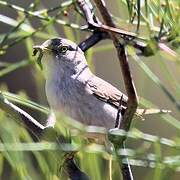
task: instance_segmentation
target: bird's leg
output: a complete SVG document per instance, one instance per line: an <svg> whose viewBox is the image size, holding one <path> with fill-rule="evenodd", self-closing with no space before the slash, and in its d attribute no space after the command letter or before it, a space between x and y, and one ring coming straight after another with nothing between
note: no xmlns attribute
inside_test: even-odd
<svg viewBox="0 0 180 180"><path fill-rule="evenodd" d="M115 127L115 128L109 130L110 133L115 131L119 130L120 124L122 117L121 110L122 112L122 107L123 95L122 95L119 101L119 104L116 118ZM110 154L109 165L109 179L111 180L112 178L112 153L114 149L113 144L108 141L109 143L108 149L111 155Z"/></svg>
<svg viewBox="0 0 180 180"><path fill-rule="evenodd" d="M121 112L122 110L123 95L122 93L121 99L120 97L119 104L116 118L115 128L118 128L119 130L120 124L120 123L122 116Z"/></svg>
<svg viewBox="0 0 180 180"><path fill-rule="evenodd" d="M119 130L120 126L120 124L122 117L122 109L123 95L122 95L119 101L119 104L116 118L115 124L115 128L109 129L109 133L111 133L117 130Z"/></svg>

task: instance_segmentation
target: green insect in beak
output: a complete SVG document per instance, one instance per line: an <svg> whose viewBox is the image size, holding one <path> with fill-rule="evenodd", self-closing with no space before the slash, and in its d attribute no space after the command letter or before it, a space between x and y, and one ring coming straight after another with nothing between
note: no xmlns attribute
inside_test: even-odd
<svg viewBox="0 0 180 180"><path fill-rule="evenodd" d="M43 56L43 48L41 46L37 45L38 46L33 46L33 50L34 48L33 52L33 56L36 56L39 51L39 55L37 59L37 63L42 71L42 69L43 69L41 61Z"/></svg>

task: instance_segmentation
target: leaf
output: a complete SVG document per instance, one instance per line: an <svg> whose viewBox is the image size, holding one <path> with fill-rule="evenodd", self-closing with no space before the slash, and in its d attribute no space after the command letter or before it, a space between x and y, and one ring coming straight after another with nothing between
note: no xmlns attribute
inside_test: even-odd
<svg viewBox="0 0 180 180"><path fill-rule="evenodd" d="M32 109L37 110L46 114L49 114L50 112L48 108L38 104L30 100L28 100L15 94L7 92L1 92L4 97L13 102L17 103L21 105L23 105L27 107Z"/></svg>
<svg viewBox="0 0 180 180"><path fill-rule="evenodd" d="M4 76L10 73L11 72L12 72L20 68L26 67L27 66L31 64L31 62L27 60L22 60L22 61L11 64L10 64L1 70L0 71L0 77Z"/></svg>
<svg viewBox="0 0 180 180"><path fill-rule="evenodd" d="M131 54L133 58L138 64L141 68L152 81L159 86L169 99L172 103L176 105L176 107L180 112L180 104L176 99L172 93L168 90L160 80L150 69L144 62L140 60L138 56L134 54L133 55Z"/></svg>

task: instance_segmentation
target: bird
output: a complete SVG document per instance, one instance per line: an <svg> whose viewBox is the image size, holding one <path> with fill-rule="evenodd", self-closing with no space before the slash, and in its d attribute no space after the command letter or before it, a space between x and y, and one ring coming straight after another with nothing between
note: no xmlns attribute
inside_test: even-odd
<svg viewBox="0 0 180 180"><path fill-rule="evenodd" d="M80 122L85 125L102 127L108 129L113 129L115 126L120 101L121 99L121 106L122 114L125 110L127 105L128 97L123 93L115 87L106 81L96 76L90 69L86 60L84 53L77 44L69 40L64 38L57 37L45 41L45 42L40 45L33 46L34 51L33 53L35 57L39 51L39 55L37 61L44 74L46 82L45 88L47 99L51 109L54 111L60 112L71 118ZM137 109L136 115L141 115L146 110ZM119 119L119 123L121 123L121 119Z"/></svg>

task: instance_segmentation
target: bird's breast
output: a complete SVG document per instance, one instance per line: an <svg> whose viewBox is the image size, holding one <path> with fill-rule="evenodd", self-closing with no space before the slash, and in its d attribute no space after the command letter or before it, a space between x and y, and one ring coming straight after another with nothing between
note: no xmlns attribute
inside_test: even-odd
<svg viewBox="0 0 180 180"><path fill-rule="evenodd" d="M112 106L111 105L100 100L96 98L88 87L84 83L80 82L77 80L72 80L72 81L65 79L60 81L56 79L46 81L46 93L48 101L52 109L65 113L68 116L86 125L101 126L101 127L112 128L114 127L116 117L117 113L117 109Z"/></svg>

